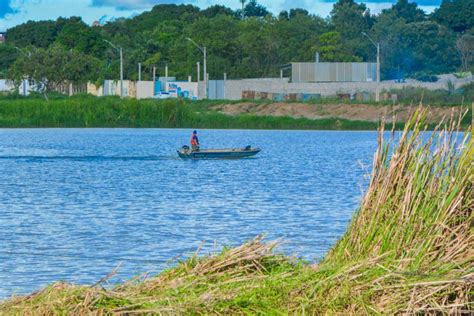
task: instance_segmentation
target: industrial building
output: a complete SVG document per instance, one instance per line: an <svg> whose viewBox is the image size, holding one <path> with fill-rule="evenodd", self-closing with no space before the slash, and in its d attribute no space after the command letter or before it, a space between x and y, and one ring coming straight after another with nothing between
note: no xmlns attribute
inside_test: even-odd
<svg viewBox="0 0 474 316"><path fill-rule="evenodd" d="M306 83L329 82L375 82L377 73L377 63L357 62L296 62L291 64L291 82L296 83Z"/></svg>

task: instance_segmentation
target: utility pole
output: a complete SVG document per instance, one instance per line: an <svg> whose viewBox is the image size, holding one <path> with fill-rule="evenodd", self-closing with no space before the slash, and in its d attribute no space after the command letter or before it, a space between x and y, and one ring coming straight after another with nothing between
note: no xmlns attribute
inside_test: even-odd
<svg viewBox="0 0 474 316"><path fill-rule="evenodd" d="M26 86L27 82L27 78L26 80L23 76L22 80L22 84L23 96L26 96L27 90ZM14 48L19 51L22 55L23 54L29 58L31 57L31 52L27 52L29 53L27 54L18 47L15 46Z"/></svg>
<svg viewBox="0 0 474 316"><path fill-rule="evenodd" d="M365 32L362 32L362 36L363 35L368 38L371 43L377 48L377 58L376 73L377 71L376 78L377 83L376 94L376 101L380 101L380 57L380 44L379 42L375 43Z"/></svg>
<svg viewBox="0 0 474 316"><path fill-rule="evenodd" d="M156 84L156 68L154 65L153 70L152 78L153 80L153 93L155 96ZM161 91L161 86L160 89Z"/></svg>
<svg viewBox="0 0 474 316"><path fill-rule="evenodd" d="M185 38L189 41L194 45L203 53L204 59L203 69L204 71L204 76L205 94L205 98L209 97L208 96L208 88L207 90L208 84L207 65L207 50L205 46L203 47L200 46L194 41L190 38Z"/></svg>
<svg viewBox="0 0 474 316"><path fill-rule="evenodd" d="M120 48L120 96L123 100L123 79L124 75L123 64L123 50L121 46Z"/></svg>
<svg viewBox="0 0 474 316"><path fill-rule="evenodd" d="M207 71L207 52L206 47L203 47L204 61L203 67L205 82L206 94L206 98L208 97L207 93L208 81L209 77Z"/></svg>
<svg viewBox="0 0 474 316"><path fill-rule="evenodd" d="M197 81L199 84L200 80L200 62L197 62Z"/></svg>
<svg viewBox="0 0 474 316"><path fill-rule="evenodd" d="M165 70L165 91L168 91L168 66L166 63Z"/></svg>
<svg viewBox="0 0 474 316"><path fill-rule="evenodd" d="M107 40L103 40L106 42L119 52L120 58L120 98L124 99L123 98L123 51L122 47L118 47L109 41Z"/></svg>
<svg viewBox="0 0 474 316"><path fill-rule="evenodd" d="M138 81L141 81L141 63L139 63L138 66Z"/></svg>
<svg viewBox="0 0 474 316"><path fill-rule="evenodd" d="M377 43L377 83L380 83L380 43Z"/></svg>

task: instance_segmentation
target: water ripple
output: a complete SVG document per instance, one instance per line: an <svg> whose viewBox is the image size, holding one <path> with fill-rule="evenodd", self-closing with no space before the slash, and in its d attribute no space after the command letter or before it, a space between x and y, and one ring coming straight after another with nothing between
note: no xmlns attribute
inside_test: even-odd
<svg viewBox="0 0 474 316"><path fill-rule="evenodd" d="M343 233L361 197L361 190L368 184L359 162L369 166L376 144L376 132L345 132L204 130L199 132L201 141L210 147L240 147L249 144L261 147L263 151L253 159L237 160L180 160L175 151L188 141L191 130L137 129L0 129L0 297L30 292L57 280L86 284L95 283L122 262L116 282L147 272L156 273L195 251L203 241L203 253L216 252L223 246L237 245L265 232L269 239L284 237L283 253L298 255L307 260L319 260Z"/></svg>

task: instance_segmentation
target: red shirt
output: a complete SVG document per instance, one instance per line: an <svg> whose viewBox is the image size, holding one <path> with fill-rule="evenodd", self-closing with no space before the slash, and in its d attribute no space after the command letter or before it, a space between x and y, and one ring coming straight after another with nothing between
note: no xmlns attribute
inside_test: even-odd
<svg viewBox="0 0 474 316"><path fill-rule="evenodd" d="M191 138L190 142L192 146L196 146L199 145L199 141L197 135L195 134L194 133L191 137Z"/></svg>

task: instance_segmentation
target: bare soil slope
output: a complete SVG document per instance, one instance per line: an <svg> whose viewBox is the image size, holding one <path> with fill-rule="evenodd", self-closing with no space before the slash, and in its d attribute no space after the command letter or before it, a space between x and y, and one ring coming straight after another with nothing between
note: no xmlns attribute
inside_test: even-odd
<svg viewBox="0 0 474 316"><path fill-rule="evenodd" d="M352 120L371 121L378 121L383 117L391 121L394 115L397 122L405 122L416 107L400 105L380 105L358 104L319 104L297 103L271 103L261 104L249 102L241 102L243 103L216 105L211 109L230 115L251 114L259 116L286 116L294 118L306 118L310 119L333 118L340 118ZM456 118L463 109L460 107L430 107L429 123L438 123L443 117L448 118L454 114Z"/></svg>

